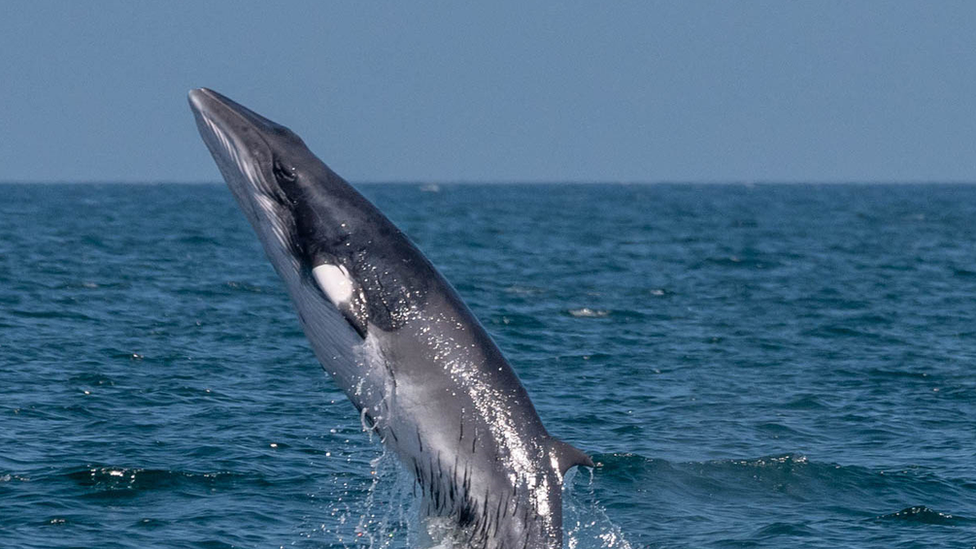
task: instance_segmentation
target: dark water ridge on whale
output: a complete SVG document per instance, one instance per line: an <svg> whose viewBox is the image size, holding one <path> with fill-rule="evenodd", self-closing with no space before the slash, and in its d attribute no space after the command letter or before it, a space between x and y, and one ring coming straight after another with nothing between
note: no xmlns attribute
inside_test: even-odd
<svg viewBox="0 0 976 549"><path fill-rule="evenodd" d="M567 547L974 547L976 535L976 187L955 185L420 185L360 185L452 281L515 366L550 432L593 454L598 468L572 473L565 502ZM354 409L316 364L280 283L223 185L67 185L0 185L0 454L0 547L402 547L417 536L410 480L363 430Z"/></svg>

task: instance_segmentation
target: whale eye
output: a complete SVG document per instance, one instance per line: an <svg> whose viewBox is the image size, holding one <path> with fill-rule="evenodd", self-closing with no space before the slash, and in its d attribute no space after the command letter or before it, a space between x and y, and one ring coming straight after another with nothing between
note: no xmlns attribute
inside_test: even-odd
<svg viewBox="0 0 976 549"><path fill-rule="evenodd" d="M288 168L283 165L278 158L274 158L272 170L275 177L279 182L294 183L297 179L294 168Z"/></svg>

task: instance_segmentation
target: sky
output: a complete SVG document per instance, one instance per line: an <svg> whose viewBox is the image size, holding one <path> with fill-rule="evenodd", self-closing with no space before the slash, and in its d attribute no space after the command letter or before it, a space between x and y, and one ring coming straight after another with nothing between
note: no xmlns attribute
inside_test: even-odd
<svg viewBox="0 0 976 549"><path fill-rule="evenodd" d="M446 1L266 2L232 0L143 2L33 0L3 3L0 19L0 181L94 181L185 182L219 181L220 175L198 135L185 97L189 88L210 87L299 133L315 153L349 181L476 182L844 181L873 182L976 181L976 1L654 1L466 2Z"/></svg>

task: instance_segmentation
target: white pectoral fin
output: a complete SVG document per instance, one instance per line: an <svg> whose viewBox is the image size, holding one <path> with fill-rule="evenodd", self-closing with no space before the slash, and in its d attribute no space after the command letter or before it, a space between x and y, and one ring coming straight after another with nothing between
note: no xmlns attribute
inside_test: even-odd
<svg viewBox="0 0 976 549"><path fill-rule="evenodd" d="M353 294L354 286L352 279L344 266L328 264L322 264L315 267L312 271L313 277L320 288L329 300L338 307L342 304L350 302Z"/></svg>
<svg viewBox="0 0 976 549"><path fill-rule="evenodd" d="M325 263L312 268L312 275L317 285L326 297L343 315L349 323L361 336L365 338L366 330L365 305L362 301L361 295L354 280L344 266Z"/></svg>

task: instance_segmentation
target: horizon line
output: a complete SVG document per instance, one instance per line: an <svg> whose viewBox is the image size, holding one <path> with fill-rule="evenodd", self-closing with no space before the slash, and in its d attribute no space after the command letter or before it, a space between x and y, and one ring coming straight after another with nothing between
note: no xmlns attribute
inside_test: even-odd
<svg viewBox="0 0 976 549"><path fill-rule="evenodd" d="M975 185L976 180L792 180L757 179L753 180L736 179L722 180L669 180L660 180L496 180L376 180L348 181L352 185L417 185L421 186L434 185L536 185L541 186L564 185L738 185L745 186L768 185ZM80 181L60 180L0 180L0 185L187 185L191 186L224 185L222 180L84 180Z"/></svg>

